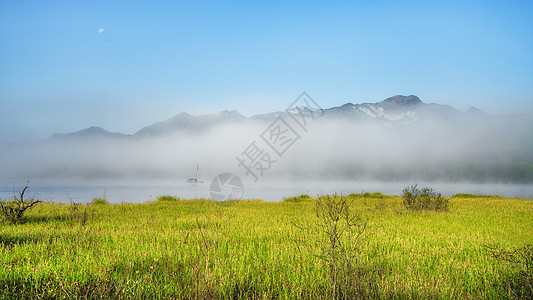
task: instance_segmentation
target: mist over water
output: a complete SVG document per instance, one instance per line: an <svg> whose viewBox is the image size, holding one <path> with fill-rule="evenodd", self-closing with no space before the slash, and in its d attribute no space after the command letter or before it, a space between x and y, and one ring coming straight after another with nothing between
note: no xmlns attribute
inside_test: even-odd
<svg viewBox="0 0 533 300"><path fill-rule="evenodd" d="M314 121L280 157L260 138L270 123L248 120L208 127L200 131L175 131L161 135L150 135L142 137L104 138L93 137L50 140L39 142L0 145L0 177L3 183L2 198L12 196L14 187L23 185L29 179L32 188L42 197L65 201L68 187L91 187L70 190L69 196L79 199L102 196L104 189L112 202L144 202L163 194L170 194L186 198L209 197L208 183L217 175L224 172L235 173L246 182L246 198L261 198L271 201L279 201L284 197L300 194L349 193L365 191L398 194L407 184L424 183L448 195L456 193L498 194L506 196L532 198L533 168L533 122L522 117L509 122L510 118L464 118L458 119L428 118L399 126L373 121L352 121L339 118L326 118ZM237 160L253 141L263 150L270 153L271 160L256 182L243 166L239 166ZM194 177L197 164L200 170L199 180L204 182L192 187L185 182L189 178Z"/></svg>

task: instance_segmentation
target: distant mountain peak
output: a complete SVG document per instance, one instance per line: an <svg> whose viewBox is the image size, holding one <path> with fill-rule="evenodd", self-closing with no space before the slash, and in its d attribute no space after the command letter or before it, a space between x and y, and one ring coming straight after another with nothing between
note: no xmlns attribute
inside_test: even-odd
<svg viewBox="0 0 533 300"><path fill-rule="evenodd" d="M486 112L473 106L469 108L465 111L466 114L475 115L489 115Z"/></svg>
<svg viewBox="0 0 533 300"><path fill-rule="evenodd" d="M118 133L112 133L100 127L94 126L89 127L76 132L64 134L58 133L54 133L51 138L52 139L76 138L91 138L96 137L101 138L105 138L124 137L125 135Z"/></svg>
<svg viewBox="0 0 533 300"><path fill-rule="evenodd" d="M346 103L339 107L342 108L349 108L355 106L355 104L348 102L350 103Z"/></svg>
<svg viewBox="0 0 533 300"><path fill-rule="evenodd" d="M237 115L241 115L240 114L238 111L239 110L224 110L219 113L221 114Z"/></svg>
<svg viewBox="0 0 533 300"><path fill-rule="evenodd" d="M239 110L226 110L222 111L215 115L220 116L226 118L238 119L242 119L246 118L237 111Z"/></svg>
<svg viewBox="0 0 533 300"><path fill-rule="evenodd" d="M222 111L214 114L202 115L197 116L197 117L202 118L212 118L220 121L227 120L242 120L247 118L242 115L236 110L224 110Z"/></svg>
<svg viewBox="0 0 533 300"><path fill-rule="evenodd" d="M397 95L392 97L391 97L377 103L379 105L385 108L403 107L410 106L414 106L419 105L424 103L416 96L414 95L405 96L401 95Z"/></svg>
<svg viewBox="0 0 533 300"><path fill-rule="evenodd" d="M181 118L185 117L186 118L193 117L193 116L186 112L181 112L179 113L175 116L172 118L178 118L182 117Z"/></svg>

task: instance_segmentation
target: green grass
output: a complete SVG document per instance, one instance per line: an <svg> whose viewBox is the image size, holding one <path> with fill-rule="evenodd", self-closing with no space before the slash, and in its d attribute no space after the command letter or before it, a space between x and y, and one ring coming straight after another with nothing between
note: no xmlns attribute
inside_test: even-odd
<svg viewBox="0 0 533 300"><path fill-rule="evenodd" d="M157 197L157 201L177 201L181 199L175 196L163 195Z"/></svg>
<svg viewBox="0 0 533 300"><path fill-rule="evenodd" d="M462 194L457 194L453 195L453 197L458 198L502 198L501 196L493 195L482 195L472 194L468 194L460 193Z"/></svg>
<svg viewBox="0 0 533 300"><path fill-rule="evenodd" d="M306 194L301 194L301 195L293 197L289 197L283 198L283 202L294 203L296 203L308 201L313 201L313 198Z"/></svg>
<svg viewBox="0 0 533 300"><path fill-rule="evenodd" d="M134 299L159 298L329 298L328 268L303 244L316 245L314 238L294 226L298 222L311 222L315 217L315 198L300 196L275 203L253 200L218 202L207 200L181 200L175 197L161 197L155 202L138 204L89 205L75 210L87 212L83 223L68 204L42 203L27 213L26 223L18 226L0 222L0 298L129 298ZM367 236L362 242L356 258L363 296L377 298L460 298L503 299L521 296L509 286L509 279L516 275L508 264L491 257L486 245L512 249L533 243L533 200L484 197L451 197L449 212L409 211L402 206L402 198L378 194L360 195L354 194L349 196L352 201L352 209L368 219Z"/></svg>
<svg viewBox="0 0 533 300"><path fill-rule="evenodd" d="M110 203L106 200L108 199L102 198L93 198L91 201L91 205L107 205Z"/></svg>

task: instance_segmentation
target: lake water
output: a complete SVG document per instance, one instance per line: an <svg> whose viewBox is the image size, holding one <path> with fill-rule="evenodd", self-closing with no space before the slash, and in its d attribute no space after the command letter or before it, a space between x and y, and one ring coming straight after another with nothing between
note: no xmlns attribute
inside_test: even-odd
<svg viewBox="0 0 533 300"><path fill-rule="evenodd" d="M127 202L132 203L140 203L154 200L161 195L170 195L187 199L194 198L210 198L210 182L191 184L184 182L179 183L155 181L124 181L107 184L100 182L71 183L67 184L59 182L47 182L36 180L31 182L25 196L49 201L67 203L71 200L75 202L88 203L92 198L104 197L111 203ZM301 194L308 194L312 196L337 193L345 194L367 192L379 192L390 195L399 195L405 187L412 183L406 182L374 182L299 180L272 181L263 180L257 183L249 182L244 182L244 189L238 194L241 199L262 199L268 201L281 201L285 197L295 196ZM446 196L462 193L503 196L533 199L533 184L487 184L465 183L419 183L419 187L430 187ZM17 196L22 188L20 182L14 183L5 183L0 188L0 199L5 200L13 197L15 191Z"/></svg>

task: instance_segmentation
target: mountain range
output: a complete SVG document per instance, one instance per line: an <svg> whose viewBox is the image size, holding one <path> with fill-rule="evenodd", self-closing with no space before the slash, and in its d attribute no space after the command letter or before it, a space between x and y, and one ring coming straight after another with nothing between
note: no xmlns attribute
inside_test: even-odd
<svg viewBox="0 0 533 300"><path fill-rule="evenodd" d="M453 120L463 118L486 118L490 115L474 107L462 112L448 105L423 103L417 96L412 95L408 96L397 95L376 103L365 103L357 104L349 103L336 107L327 108L323 110L323 120L337 119L348 120L355 122L370 121L392 126L400 126L430 119ZM178 131L191 132L201 132L213 127L225 124L255 121L256 122L271 122L279 116L287 116L288 112L281 111L255 115L249 118L242 115L236 110L230 111L226 110L218 113L195 116L182 112L169 119L151 124L138 130L135 134L129 135L109 132L102 128L94 126L75 132L63 134L57 132L51 136L51 140L99 138L111 138L116 139L149 137L160 136ZM297 107L292 110L309 110L305 107Z"/></svg>
<svg viewBox="0 0 533 300"><path fill-rule="evenodd" d="M229 171L247 175L237 159L255 159L253 166L258 167L257 156L248 157L250 149L261 155L261 171L271 178L363 179L374 180L411 180L533 183L533 117L526 115L491 115L473 107L463 112L448 105L425 103L416 96L397 95L375 103L350 103L315 111L306 106L291 106L290 110L273 112L246 117L235 110L195 116L182 112L173 117L142 128L133 134L113 133L98 127L92 127L71 133L53 135L49 140L27 144L0 144L0 178L186 178L198 163L206 177ZM272 129L278 117L293 125L295 113L306 115L312 112L316 117L308 131L295 127L285 135L276 134Z"/></svg>

